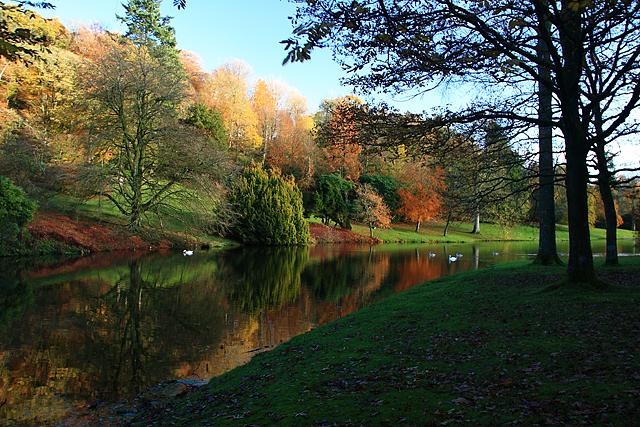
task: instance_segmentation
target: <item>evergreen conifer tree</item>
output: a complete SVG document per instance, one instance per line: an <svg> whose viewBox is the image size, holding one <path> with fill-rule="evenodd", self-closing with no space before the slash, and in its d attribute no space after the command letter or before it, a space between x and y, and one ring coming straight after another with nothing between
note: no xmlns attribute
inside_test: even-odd
<svg viewBox="0 0 640 427"><path fill-rule="evenodd" d="M123 5L125 9L125 16L116 15L117 19L125 24L128 29L125 37L133 41L135 45L148 47L159 46L163 46L175 49L177 45L175 33L175 29L169 25L172 17L165 16L161 16L160 11L161 0L129 0L128 5Z"/></svg>
<svg viewBox="0 0 640 427"><path fill-rule="evenodd" d="M291 245L306 244L310 238L308 225L303 216L302 194L292 178L287 178L280 176L279 171L265 171L259 166L252 163L243 173L240 186L230 196L231 201L236 207L242 216L234 231L243 243L274 245Z"/></svg>

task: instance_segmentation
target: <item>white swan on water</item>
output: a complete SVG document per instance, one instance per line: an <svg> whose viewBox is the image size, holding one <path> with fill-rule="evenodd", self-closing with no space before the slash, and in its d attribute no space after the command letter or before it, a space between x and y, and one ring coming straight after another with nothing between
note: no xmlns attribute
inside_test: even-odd
<svg viewBox="0 0 640 427"><path fill-rule="evenodd" d="M435 257L437 255L435 254L430 251L429 254L429 258Z"/></svg>
<svg viewBox="0 0 640 427"><path fill-rule="evenodd" d="M193 255L193 251L191 250L183 250L183 255L185 256L189 256Z"/></svg>
<svg viewBox="0 0 640 427"><path fill-rule="evenodd" d="M457 261L458 258L456 256L450 255L449 256L449 262L452 262Z"/></svg>

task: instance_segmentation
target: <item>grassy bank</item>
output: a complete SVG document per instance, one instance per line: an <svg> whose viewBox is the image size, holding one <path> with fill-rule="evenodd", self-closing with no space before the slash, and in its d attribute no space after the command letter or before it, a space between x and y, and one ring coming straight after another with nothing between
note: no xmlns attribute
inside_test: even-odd
<svg viewBox="0 0 640 427"><path fill-rule="evenodd" d="M193 393L153 407L135 418L134 425L317 426L331 425L350 426L477 424L484 425L601 425L627 426L636 424L640 413L640 344L640 258L622 258L620 268L598 268L599 277L617 286L614 291L601 294L577 292L545 293L543 289L563 276L565 267L539 268L525 262L509 263L426 282L402 294L297 337L271 351L255 356L250 363L215 379Z"/></svg>
<svg viewBox="0 0 640 427"><path fill-rule="evenodd" d="M482 223L480 228L481 232L477 234L472 233L473 227L472 223L463 223L455 222L450 225L447 236L444 236L445 222L435 221L430 223L422 225L418 233L415 232L415 224L404 224L400 223L392 224L392 229L374 229L374 236L388 243L405 243L409 242L424 243L441 242L445 243L454 242L494 241L517 240L522 241L539 239L539 227L522 225L514 226L506 226ZM557 224L556 229L556 237L558 241L569 240L568 225ZM592 239L606 239L606 229L591 228L591 235ZM619 239L635 239L635 233L629 230L617 229L617 235ZM364 235L369 235L368 227L355 224L352 231Z"/></svg>
<svg viewBox="0 0 640 427"><path fill-rule="evenodd" d="M419 232L415 232L415 224L394 223L390 229L374 229L374 237L386 243L427 243L440 242L444 243L455 242L465 243L477 241L538 240L540 230L534 226L507 226L481 223L481 233L472 234L472 224L467 222L455 222L450 224L447 235L444 237L445 221L431 221L422 225ZM60 195L49 200L47 204L40 206L39 211L44 214L64 215L79 223L86 222L122 228L128 222L126 218L108 203L100 203L100 199L80 200L64 195ZM211 247L235 245L237 242L199 231L197 227L189 226L185 218L174 218L163 223L152 223L141 237L145 240L139 247L157 246L160 240L168 241L163 246L196 247L204 245ZM354 242L361 236L369 237L370 232L367 226L354 224L351 231L360 236L346 236L346 230L337 230L332 242ZM567 225L556 225L556 238L560 241L569 239ZM592 239L605 239L605 229L591 229ZM623 239L634 238L636 234L628 230L618 230L618 238ZM65 234L61 223L61 227L50 234L61 236ZM310 222L319 224L318 218L310 218ZM105 231L105 235L114 234Z"/></svg>

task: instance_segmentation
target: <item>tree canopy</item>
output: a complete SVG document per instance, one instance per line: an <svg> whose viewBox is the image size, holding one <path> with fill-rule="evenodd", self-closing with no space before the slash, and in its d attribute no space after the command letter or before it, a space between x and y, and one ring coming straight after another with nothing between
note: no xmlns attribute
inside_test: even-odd
<svg viewBox="0 0 640 427"><path fill-rule="evenodd" d="M347 80L366 91L385 90L398 92L415 91L422 92L446 83L470 82L490 86L495 98L476 103L468 110L452 116L453 120L466 121L490 118L510 120L524 124L553 126L561 131L564 141L567 175L567 196L569 212L570 252L566 281L596 285L587 216L587 155L593 145L616 133L637 125L627 119L640 100L640 2L604 0L589 2L568 0L515 2L508 0L490 2L438 0L415 2L410 0L390 1L364 0L345 1L313 0L302 3L295 18L293 37L283 42L288 52L285 61L305 61L316 47L331 46L336 58L351 75ZM549 89L553 98L554 114L546 118L537 115L537 82ZM539 43L544 43L550 56L538 55ZM607 83L595 86L587 84L591 78ZM591 58L609 58L606 67ZM539 72L540 66L549 71L548 77Z"/></svg>
<svg viewBox="0 0 640 427"><path fill-rule="evenodd" d="M48 2L41 2L19 1L14 5L0 2L0 56L10 61L36 56L40 50L39 48L47 45L52 42L50 35L43 31L36 25L34 25L33 20L43 20L34 12L26 9L25 6L48 8L53 8L52 4Z"/></svg>
<svg viewBox="0 0 640 427"><path fill-rule="evenodd" d="M165 16L161 16L160 11L161 0L129 0L127 4L123 4L125 11L125 16L116 15L117 19L124 23L127 27L127 31L124 36L138 45L149 47L159 45L171 48L175 48L177 44L174 28L170 26L171 17Z"/></svg>

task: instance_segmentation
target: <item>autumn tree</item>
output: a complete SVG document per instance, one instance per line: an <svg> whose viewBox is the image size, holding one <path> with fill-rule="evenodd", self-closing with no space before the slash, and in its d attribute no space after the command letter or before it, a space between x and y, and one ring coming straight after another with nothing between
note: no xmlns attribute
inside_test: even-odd
<svg viewBox="0 0 640 427"><path fill-rule="evenodd" d="M293 175L301 188L309 187L312 183L317 161L317 156L312 135L313 122L308 113L307 106L307 100L294 89L279 81L266 81L262 79L258 79L253 88L252 103L258 119L257 127L262 139L262 146L259 153L262 163L278 168L284 173Z"/></svg>
<svg viewBox="0 0 640 427"><path fill-rule="evenodd" d="M359 135L353 109L361 107L361 101L354 97L343 97L328 105L332 107L324 121L319 124L319 138L326 156L326 169L328 173L336 172L343 178L353 182L357 181L360 174L360 161L359 156L362 150L359 139Z"/></svg>
<svg viewBox="0 0 640 427"><path fill-rule="evenodd" d="M258 117L253 107L250 86L250 81L253 73L249 65L242 61L237 60L225 62L211 72L203 70L200 58L195 54L187 52L180 52L180 58L184 68L189 87L189 96L193 102L212 108L219 112L222 117L227 133L225 140L229 149L235 151L236 156L243 155L250 155L262 145L262 138L259 131Z"/></svg>
<svg viewBox="0 0 640 427"><path fill-rule="evenodd" d="M370 237L373 237L373 229L378 227L383 228L390 228L391 220L391 214L382 197L376 192L374 188L367 184L364 184L356 188L356 195L357 217L365 223L369 227L370 233Z"/></svg>
<svg viewBox="0 0 640 427"><path fill-rule="evenodd" d="M257 127L262 140L262 160L261 164L264 166L268 151L273 143L274 140L278 134L279 122L281 106L278 105L278 96L275 86L266 82L262 79L258 79L253 88L252 101L253 107L256 113L258 121Z"/></svg>
<svg viewBox="0 0 640 427"><path fill-rule="evenodd" d="M76 135L70 134L85 117L77 111L77 94L75 80L81 60L77 55L65 48L72 35L56 20L45 20L35 16L30 23L39 32L46 35L50 43L47 49L30 58L28 63L16 60L6 64L2 71L0 93L3 99L0 103L1 124L0 129L5 134L0 147L0 174L10 176L27 190L32 197L46 196L51 190L58 191L60 183L60 170L54 165L76 160L83 155Z"/></svg>
<svg viewBox="0 0 640 427"><path fill-rule="evenodd" d="M399 180L392 176L382 175L371 175L367 174L365 175L360 175L359 180L361 184L368 184L374 188L380 194L392 213L397 212L401 205L401 199L397 192L401 188L402 184Z"/></svg>
<svg viewBox="0 0 640 427"><path fill-rule="evenodd" d="M438 188L442 202L442 212L447 220L446 231L451 220L467 220L470 216L474 221L474 232L479 232L481 214L495 221L512 221L517 217L522 217L521 212L525 210L528 182L524 167L525 159L511 148L507 130L502 128L494 121L475 120L470 123L447 123L448 117L434 116L427 118L422 115L398 112L383 104L363 109L352 109L358 128L361 142L367 149L369 158L378 155L384 163L383 170L394 176L402 176L406 164L419 164L432 165L442 170L441 181L444 185Z"/></svg>
<svg viewBox="0 0 640 427"><path fill-rule="evenodd" d="M45 139L51 135L63 132L73 127L74 123L72 108L75 90L75 81L80 62L79 58L69 51L57 48L52 48L49 53L44 53L28 67L23 67L14 70L13 77L15 83L9 96L10 106L22 111L24 115L30 118L30 123L35 126Z"/></svg>
<svg viewBox="0 0 640 427"><path fill-rule="evenodd" d="M308 225L303 216L302 194L291 177L283 177L278 170L265 171L258 165L253 163L244 169L240 182L229 195L230 201L241 214L241 218L235 226L233 230L243 243L254 244L279 245L295 245L306 244L310 238Z"/></svg>
<svg viewBox="0 0 640 427"><path fill-rule="evenodd" d="M215 97L211 87L212 79L212 73L208 72L204 70L202 60L197 53L180 50L179 55L185 73L188 86L187 92L189 98L193 103L205 105L208 108L215 108Z"/></svg>
<svg viewBox="0 0 640 427"><path fill-rule="evenodd" d="M273 142L272 148L267 159L268 164L280 168L285 172L294 176L300 188L307 189L313 186L315 182L315 176L322 158L322 154L318 148L313 136L314 126L312 118L307 115L294 115L288 114L283 117L283 125L281 131Z"/></svg>
<svg viewBox="0 0 640 427"><path fill-rule="evenodd" d="M407 164L405 171L399 181L403 184L397 191L400 198L400 207L397 212L412 221L416 221L416 233L419 232L421 222L439 216L441 212L441 203L440 194L444 186L443 179L443 172L434 167L429 169L412 164Z"/></svg>
<svg viewBox="0 0 640 427"><path fill-rule="evenodd" d="M237 60L223 64L213 71L209 85L209 90L211 94L211 102L204 102L209 106L215 106L221 113L228 132L228 145L230 149L236 151L236 156L249 150L253 150L261 146L262 140L257 128L258 118L252 106L249 91L249 78L252 73L251 68L244 62Z"/></svg>
<svg viewBox="0 0 640 427"><path fill-rule="evenodd" d="M196 211L199 223L206 229L223 231L230 214L221 195L223 178L227 174L225 156L196 134L178 123L178 108L186 96L182 67L170 56L151 54L146 46L138 46L124 40L114 39L105 34L95 34L93 41L100 48L89 50L92 54L82 74L82 83L93 118L88 124L93 136L87 149L91 154L90 163L86 166L80 182L85 192L104 195L128 220L128 228L137 230L154 217L163 218L180 215L183 208Z"/></svg>
<svg viewBox="0 0 640 427"><path fill-rule="evenodd" d="M41 48L51 44L52 40L47 33L42 31L37 25L34 25L34 21L44 21L41 17L34 12L25 8L29 5L50 9L54 7L50 2L39 2L17 1L16 4L8 4L4 1L0 3L0 57L7 61L3 66L3 72L8 61L14 61L19 60L26 61L37 56L43 50ZM2 72L0 72L0 79L2 76Z"/></svg>
<svg viewBox="0 0 640 427"><path fill-rule="evenodd" d="M315 142L313 135L314 124L312 118L307 115L299 115L285 114L282 118L282 125L277 136L273 141L267 160L268 165L280 168L284 172L293 176L301 189L307 189L315 185L315 175L318 170L321 159L321 154Z"/></svg>

